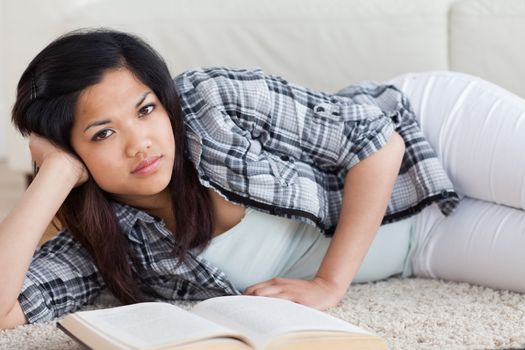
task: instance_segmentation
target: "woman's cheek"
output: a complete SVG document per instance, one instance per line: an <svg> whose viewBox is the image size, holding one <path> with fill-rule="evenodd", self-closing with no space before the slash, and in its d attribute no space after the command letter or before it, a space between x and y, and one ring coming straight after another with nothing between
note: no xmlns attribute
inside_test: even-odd
<svg viewBox="0 0 525 350"><path fill-rule="evenodd" d="M117 164L116 160L112 161L111 162L111 158L106 155L94 155L87 160L85 160L86 167L88 168L90 174L98 185L105 190L119 182L125 177L125 169L117 169Z"/></svg>

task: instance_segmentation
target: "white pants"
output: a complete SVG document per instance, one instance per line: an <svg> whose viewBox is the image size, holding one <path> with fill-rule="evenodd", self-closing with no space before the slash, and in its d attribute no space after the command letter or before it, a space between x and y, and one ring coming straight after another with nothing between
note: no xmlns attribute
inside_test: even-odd
<svg viewBox="0 0 525 350"><path fill-rule="evenodd" d="M407 74L391 81L409 96L413 108L425 135L436 151L462 200L456 211L448 217L443 216L436 205L428 207L414 217L411 247L409 261L413 275L473 283L494 288L525 292L525 100L493 84L465 74L449 72ZM374 252L364 260L362 271L382 265L381 252L389 249L380 230L372 246ZM387 277L390 272L386 271L381 277Z"/></svg>

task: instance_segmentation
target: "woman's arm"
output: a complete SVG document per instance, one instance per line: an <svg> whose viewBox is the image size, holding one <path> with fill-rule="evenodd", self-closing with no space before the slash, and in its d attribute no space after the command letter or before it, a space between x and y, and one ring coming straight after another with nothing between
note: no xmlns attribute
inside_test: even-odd
<svg viewBox="0 0 525 350"><path fill-rule="evenodd" d="M0 224L0 286L0 325L4 325L4 321L10 313L16 311L17 298L22 287L31 260L40 239L46 228L73 187L78 183L87 179L87 172L80 161L60 150L44 139L32 134L30 144L33 159L41 166L39 172L20 200L9 214Z"/></svg>
<svg viewBox="0 0 525 350"><path fill-rule="evenodd" d="M20 325L27 324L28 322L24 314L20 304L17 300L13 307L0 321L0 330L7 329L11 329L16 327Z"/></svg>
<svg viewBox="0 0 525 350"><path fill-rule="evenodd" d="M395 131L385 146L375 153L357 164L348 171L345 180L342 209L337 227L328 250L314 279L307 281L281 278L277 278L254 285L246 289L245 294L277 297L286 299L320 309L324 309L337 305L346 292L370 246L381 222L390 198L392 190L398 174L405 148L403 140Z"/></svg>

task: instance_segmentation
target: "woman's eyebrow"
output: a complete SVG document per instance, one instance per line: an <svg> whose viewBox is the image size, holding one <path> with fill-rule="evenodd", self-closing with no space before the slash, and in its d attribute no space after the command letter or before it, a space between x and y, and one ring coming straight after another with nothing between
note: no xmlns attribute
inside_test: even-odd
<svg viewBox="0 0 525 350"><path fill-rule="evenodd" d="M97 126L110 123L111 121L112 120L106 119L104 120L96 121L88 125L84 130L85 133L90 127ZM147 96L147 95L151 93L151 91L147 91L147 92L143 94L139 101L136 103L135 108L137 108L143 103Z"/></svg>
<svg viewBox="0 0 525 350"><path fill-rule="evenodd" d="M141 98L135 106L137 108L143 103L147 96L147 95L151 93L151 91L147 91Z"/></svg>
<svg viewBox="0 0 525 350"><path fill-rule="evenodd" d="M85 133L90 127L97 126L110 123L112 121L108 119L104 120L102 120L96 121L88 125L84 130Z"/></svg>

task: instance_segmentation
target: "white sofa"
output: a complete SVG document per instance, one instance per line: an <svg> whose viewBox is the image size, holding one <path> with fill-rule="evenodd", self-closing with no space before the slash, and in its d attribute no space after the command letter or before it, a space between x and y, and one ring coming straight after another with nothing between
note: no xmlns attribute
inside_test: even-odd
<svg viewBox="0 0 525 350"><path fill-rule="evenodd" d="M124 0L64 0L30 1L6 0L0 3L0 48L2 53L0 91L4 93L0 101L1 115L0 129L7 128L7 156L10 167L20 171L30 171L30 162L26 144L7 124L9 109L13 102L17 79L32 57L59 34L80 27L104 26L134 32L147 39L167 60L174 75L189 67L216 65L244 67L260 67L269 72L282 75L291 81L321 90L335 91L351 83L366 79L387 80L404 73L443 70L461 71L482 77L525 98L525 0L271 0L152 0L147 2ZM489 192L490 177L472 184L470 175L454 171L450 164L444 164L460 194L468 197L458 215L442 220L432 214L420 216L419 229L425 232L469 231L480 226L489 231L499 230L524 232L525 212L525 191L518 175L514 183L507 183L503 177ZM442 161L445 157L434 136L430 138ZM491 220L482 224L476 214L481 209ZM514 159L519 170L525 173L525 159ZM457 279L468 280L469 276L457 276ZM425 266L415 267L424 272ZM477 282L476 277L471 277L471 282Z"/></svg>
<svg viewBox="0 0 525 350"><path fill-rule="evenodd" d="M435 70L455 70L474 74L498 84L525 97L525 59L525 0L314 0L154 0L146 2L133 0L2 0L0 4L0 149L7 129L7 160L13 170L27 171L31 168L27 148L8 122L10 109L13 103L17 79L32 57L57 35L78 27L107 26L134 32L148 39L166 58L173 74L191 67L207 65L225 65L243 67L261 67L269 72L283 75L290 80L314 88L334 91L350 83L365 79L385 80L402 73Z"/></svg>

